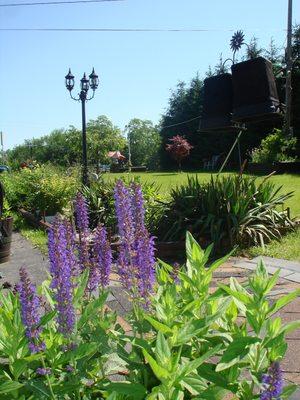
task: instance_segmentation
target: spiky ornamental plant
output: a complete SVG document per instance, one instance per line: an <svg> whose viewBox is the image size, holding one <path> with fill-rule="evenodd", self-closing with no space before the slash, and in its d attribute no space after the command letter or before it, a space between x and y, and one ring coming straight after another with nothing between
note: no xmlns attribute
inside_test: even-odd
<svg viewBox="0 0 300 400"><path fill-rule="evenodd" d="M168 151L178 164L179 170L181 170L181 166L182 160L189 156L190 152L193 147L183 136L177 135L168 140L172 143L167 144L166 149Z"/></svg>

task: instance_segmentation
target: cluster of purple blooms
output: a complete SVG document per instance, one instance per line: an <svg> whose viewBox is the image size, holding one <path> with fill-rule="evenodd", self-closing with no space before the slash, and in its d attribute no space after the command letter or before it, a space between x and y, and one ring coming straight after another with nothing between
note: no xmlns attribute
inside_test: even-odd
<svg viewBox="0 0 300 400"><path fill-rule="evenodd" d="M260 395L260 400L280 400L283 388L283 378L279 363L277 362L273 362L269 368L268 373L262 376L262 381L264 389L263 390Z"/></svg>
<svg viewBox="0 0 300 400"><path fill-rule="evenodd" d="M120 179L116 184L114 192L116 211L120 241L119 253L117 265L118 265L118 272L126 289L131 292L132 296L137 300L141 300L144 305L148 305L149 295L153 290L153 286L155 282L155 257L154 238L149 233L145 225L145 209L141 186L133 182L128 189Z"/></svg>
<svg viewBox="0 0 300 400"><path fill-rule="evenodd" d="M76 260L73 252L74 244L71 239L75 237L71 232L72 228L68 221L60 218L56 218L51 229L49 230L48 241L50 267L50 271L52 278L51 287L55 292L58 328L59 332L67 336L71 334L74 328L75 322L75 312L73 304L74 276L77 271Z"/></svg>
<svg viewBox="0 0 300 400"><path fill-rule="evenodd" d="M44 349L45 347L44 343L40 339L41 327L39 326L40 322L40 313L41 309L39 296L37 294L35 285L31 281L28 275L26 270L22 267L19 272L20 276L20 281L17 286L17 290L19 294L20 298L21 308L21 313L22 321L26 329L25 331L29 342L29 348L32 353L38 352Z"/></svg>

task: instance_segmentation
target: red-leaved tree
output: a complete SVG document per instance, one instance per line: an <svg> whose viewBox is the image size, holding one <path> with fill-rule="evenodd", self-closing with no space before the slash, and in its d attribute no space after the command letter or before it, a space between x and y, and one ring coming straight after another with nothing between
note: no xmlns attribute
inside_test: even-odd
<svg viewBox="0 0 300 400"><path fill-rule="evenodd" d="M181 163L183 159L187 157L190 153L190 152L193 147L183 136L177 135L168 140L172 143L167 144L166 149L176 161L178 164L179 170L181 170Z"/></svg>

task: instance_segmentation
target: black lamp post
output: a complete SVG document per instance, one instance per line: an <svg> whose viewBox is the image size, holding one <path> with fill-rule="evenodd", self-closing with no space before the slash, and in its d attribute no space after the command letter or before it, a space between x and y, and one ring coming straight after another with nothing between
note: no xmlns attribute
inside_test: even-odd
<svg viewBox="0 0 300 400"><path fill-rule="evenodd" d="M87 79L85 72L80 82L81 90L77 98L73 97L71 93L74 87L74 77L70 69L68 73L65 77L65 83L66 87L69 92L72 99L76 101L81 101L82 107L82 181L83 185L88 185L88 177L87 154L86 127L85 103L93 98L96 90L99 84L98 75L95 73L94 69ZM88 97L88 92L90 88L94 91L91 97Z"/></svg>

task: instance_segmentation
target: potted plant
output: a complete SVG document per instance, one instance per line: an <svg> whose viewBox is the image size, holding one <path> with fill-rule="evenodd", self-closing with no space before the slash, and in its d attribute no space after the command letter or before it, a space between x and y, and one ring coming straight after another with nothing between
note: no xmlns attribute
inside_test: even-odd
<svg viewBox="0 0 300 400"><path fill-rule="evenodd" d="M5 193L4 188L2 182L0 182L0 264L8 261L10 257L10 253L12 237L13 223L13 217L9 215L9 207L5 203Z"/></svg>

